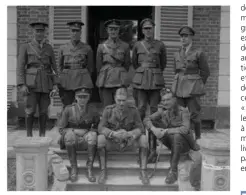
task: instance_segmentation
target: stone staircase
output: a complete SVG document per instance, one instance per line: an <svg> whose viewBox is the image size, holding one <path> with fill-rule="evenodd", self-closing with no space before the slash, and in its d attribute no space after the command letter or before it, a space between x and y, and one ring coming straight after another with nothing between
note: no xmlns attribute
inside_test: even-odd
<svg viewBox="0 0 246 195"><path fill-rule="evenodd" d="M87 152L78 152L78 157L77 157L79 173L78 174L78 180L72 183L69 179L67 186L67 191L178 191L179 189L177 182L171 185L165 183L165 178L168 172L169 165L170 152L166 148L161 150L161 154L154 177L150 178L150 185L143 185L139 178L139 164L137 164L137 160L138 156L135 152L126 152L122 153L116 152L108 152L108 161L107 165L108 169L108 177L107 181L105 185L100 185L96 182L97 183L90 183L87 179L85 175L86 171ZM70 171L70 163L67 156L66 152L58 149L54 152L63 158L65 164ZM101 171L100 170L97 156L94 163L94 173L97 179ZM150 174L154 169L154 164L148 164L148 173Z"/></svg>

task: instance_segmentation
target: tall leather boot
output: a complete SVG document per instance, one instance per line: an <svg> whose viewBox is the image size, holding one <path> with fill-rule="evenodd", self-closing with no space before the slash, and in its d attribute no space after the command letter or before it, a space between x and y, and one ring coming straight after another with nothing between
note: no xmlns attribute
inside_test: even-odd
<svg viewBox="0 0 246 195"><path fill-rule="evenodd" d="M92 182L96 182L96 179L92 172L93 166L94 161L96 152L96 145L88 145L88 153L87 168L87 175L88 181Z"/></svg>
<svg viewBox="0 0 246 195"><path fill-rule="evenodd" d="M140 159L140 179L144 185L148 185L149 184L149 180L147 172L147 148L141 148L139 149Z"/></svg>
<svg viewBox="0 0 246 195"><path fill-rule="evenodd" d="M194 123L194 128L196 140L201 138L201 123L200 122L196 123L198 122Z"/></svg>
<svg viewBox="0 0 246 195"><path fill-rule="evenodd" d="M77 156L75 148L76 147L72 144L68 144L70 145L66 145L67 150L69 159L70 160L71 168L70 178L72 182L75 182L77 179L78 170L77 169Z"/></svg>
<svg viewBox="0 0 246 195"><path fill-rule="evenodd" d="M170 164L171 164L171 169L170 169L168 174L165 180L166 183L168 184L172 184L177 180L178 176L178 164L180 157L180 151L181 149L179 145L174 145L172 150L173 150L172 152Z"/></svg>
<svg viewBox="0 0 246 195"><path fill-rule="evenodd" d="M46 128L47 116L46 114L40 114L39 119L39 136L41 137L45 137Z"/></svg>
<svg viewBox="0 0 246 195"><path fill-rule="evenodd" d="M148 163L155 163L157 158L156 148L157 146L157 142L156 138L157 139L155 135L151 132L149 132L149 152L148 159Z"/></svg>
<svg viewBox="0 0 246 195"><path fill-rule="evenodd" d="M99 160L100 164L101 170L98 180L98 183L101 184L105 184L107 177L107 154L105 146L104 148L102 148L98 149L99 153L100 161Z"/></svg>
<svg viewBox="0 0 246 195"><path fill-rule="evenodd" d="M34 118L33 115L27 115L25 120L27 133L27 137L32 137L33 136L32 131Z"/></svg>

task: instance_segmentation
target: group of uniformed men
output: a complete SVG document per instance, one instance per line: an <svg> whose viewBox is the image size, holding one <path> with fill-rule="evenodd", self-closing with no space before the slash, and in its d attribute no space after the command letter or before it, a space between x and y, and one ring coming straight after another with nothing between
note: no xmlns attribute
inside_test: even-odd
<svg viewBox="0 0 246 195"><path fill-rule="evenodd" d="M58 69L56 65L54 52L51 46L44 41L45 29L48 25L44 23L30 23L34 36L32 42L21 45L18 58L17 78L18 86L24 98L25 106L27 136L32 136L32 127L37 104L39 108L39 135L44 137L47 118L47 112L51 96L58 92L64 106L57 123L61 137L59 142L61 148L67 150L71 166L70 179L75 182L77 178L77 163L76 150L88 150L87 175L89 182L95 182L96 179L92 172L94 159L97 151L99 155L101 171L97 183L104 184L107 178L107 151L114 150L124 151L135 148L139 149L140 178L143 184L149 184L149 178L147 172L147 163L156 162L156 139L158 139L171 150L170 169L165 181L169 184L174 183L177 179L177 167L180 155L185 152L199 150L196 140L200 139L200 129L201 125L200 118L200 96L204 95L204 86L209 75L209 69L204 52L195 48L192 42L195 31L190 26L182 26L179 31L181 42L180 50L174 55L175 77L171 90L165 89L164 84L163 72L166 66L167 58L166 48L163 41L153 40L154 22L147 18L140 23L141 28L144 35L144 39L135 43L130 57L130 48L128 44L119 39L120 21L115 19L104 22L108 35L108 39L97 47L96 66L98 74L96 85L99 89L104 108L102 116L97 112L91 110L88 103L93 85L90 74L94 71L93 52L89 45L80 41L82 27L84 23L77 21L67 23L70 29L71 41L61 47L58 56ZM191 183L194 187L199 188L200 182L200 172L201 162L200 155L196 154L191 172ZM127 76L131 63L136 72L132 80L136 107L127 103L127 88L129 84ZM146 115L147 103L150 107L150 113ZM148 129L148 141L144 130ZM192 134L191 129L195 130L195 139Z"/></svg>

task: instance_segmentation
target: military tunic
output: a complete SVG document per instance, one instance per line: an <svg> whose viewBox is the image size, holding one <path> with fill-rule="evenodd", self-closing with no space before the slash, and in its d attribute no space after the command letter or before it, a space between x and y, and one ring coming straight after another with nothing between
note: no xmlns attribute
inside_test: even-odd
<svg viewBox="0 0 246 195"><path fill-rule="evenodd" d="M132 59L133 66L135 70L135 75L133 78L133 87L139 89L151 90L154 89L160 89L164 87L164 83L163 72L166 66L166 51L165 46L162 42L157 40L154 40L150 42L144 41L139 41L135 44L133 48Z"/></svg>
<svg viewBox="0 0 246 195"><path fill-rule="evenodd" d="M195 143L190 128L190 117L188 109L180 106L178 106L177 109L170 110L160 110L145 118L144 120L144 124L149 130L153 126L157 127L154 122L161 120L162 124L158 127L163 129L168 129L165 135L160 132L156 133L156 135L163 144L169 148L172 152L171 165L171 169L176 172L180 156L183 153L188 153L190 157L193 161L190 172L190 179L191 185L195 187L200 183L201 179L201 162L202 158L200 153L195 146Z"/></svg>
<svg viewBox="0 0 246 195"><path fill-rule="evenodd" d="M85 88L93 88L93 83L90 75L92 74L94 68L93 57L93 52L90 46L85 43L79 41L78 45L74 45L71 41L66 44L60 47L58 55L58 69L60 77L60 96L62 101L65 106L71 104L74 100L74 91L78 89Z"/></svg>
<svg viewBox="0 0 246 195"><path fill-rule="evenodd" d="M160 119L162 123L162 127L160 128L167 128L169 129L167 133L168 135L171 134L177 134L177 133L187 136L185 135L189 135L191 133L190 128L190 117L188 109L182 107L178 107L177 112L178 113L171 112L168 110L159 110L148 117L145 118L144 121L145 126L149 129L153 126L152 121L158 120Z"/></svg>
<svg viewBox="0 0 246 195"><path fill-rule="evenodd" d="M117 39L115 43L111 40L107 39L104 43L98 45L96 63L98 75L97 81L97 85L100 89L101 97L105 107L108 105L113 104L114 101L113 96L117 88L124 86L128 86L130 82L127 76L128 71L130 66L130 49L128 44L124 42L119 39Z"/></svg>
<svg viewBox="0 0 246 195"><path fill-rule="evenodd" d="M150 106L151 113L156 112L158 103L160 100L160 96L159 92L164 86L164 82L163 71L166 66L166 50L165 46L162 41L154 40L149 42L145 41L137 41L133 48L132 59L133 66L135 70L135 74L132 81L133 83L133 88L135 88L135 92L136 96L135 96L140 114L142 119L144 118L146 109L147 102Z"/></svg>
<svg viewBox="0 0 246 195"><path fill-rule="evenodd" d="M147 148L147 142L144 129L138 112L135 106L131 105L125 105L124 109L121 113L115 104L114 105L110 105L105 108L103 112L103 115L98 127L98 131L100 135L98 137L98 147L105 147L106 145L107 150L114 150L112 149L120 150L125 147L142 147ZM135 136L135 140L134 145L128 145L127 141L125 140L121 141L110 137L110 133L113 131L120 131L123 129L131 134Z"/></svg>
<svg viewBox="0 0 246 195"><path fill-rule="evenodd" d="M25 84L29 89L29 95L24 94L25 110L26 114L33 115L36 111L36 105L39 104L39 114L47 114L49 104L50 104L49 92L52 90L54 84L58 83L55 75L57 71L53 49L50 45L44 42L41 46L37 41L33 39L30 43L26 43L21 45L19 51L18 57L17 74L17 85L19 86Z"/></svg>
<svg viewBox="0 0 246 195"><path fill-rule="evenodd" d="M73 105L68 105L63 112L61 117L58 121L57 125L61 134L60 143L61 148L65 148L66 144L75 144L77 150L84 150L86 149L88 144L95 145L96 145L97 137L97 127L99 123L100 119L99 113L91 111L89 104L85 109L81 110L80 111L79 105L76 103L71 104Z"/></svg>
<svg viewBox="0 0 246 195"><path fill-rule="evenodd" d="M194 130L195 128L196 137L200 139L200 113L201 109L200 100L200 96L205 94L204 86L210 73L207 61L204 52L199 49L197 49L191 45L188 51L183 51L182 48L175 54L174 61L175 69L176 73L172 87L172 91L178 98L178 103L184 107L188 107L191 114L191 119Z"/></svg>
<svg viewBox="0 0 246 195"><path fill-rule="evenodd" d="M182 47L179 52L175 53L174 59L175 71L176 73L174 81L172 88L173 92L175 93L177 97L185 98L195 96L200 96L205 94L204 87L208 77L209 77L210 73L206 57L205 56L204 52L191 46L187 53L182 52Z"/></svg>

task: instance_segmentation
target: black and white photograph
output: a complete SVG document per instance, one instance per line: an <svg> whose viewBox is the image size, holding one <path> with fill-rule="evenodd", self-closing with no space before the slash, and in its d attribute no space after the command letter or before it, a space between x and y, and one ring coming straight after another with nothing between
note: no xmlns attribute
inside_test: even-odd
<svg viewBox="0 0 246 195"><path fill-rule="evenodd" d="M46 5L32 6L26 5L6 6L7 13L7 167L7 191L14 191L226 191L230 191L230 6L166 5L163 1L162 5L142 6L116 6Z"/></svg>

